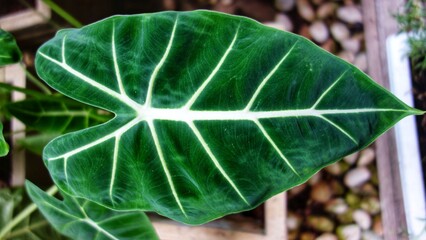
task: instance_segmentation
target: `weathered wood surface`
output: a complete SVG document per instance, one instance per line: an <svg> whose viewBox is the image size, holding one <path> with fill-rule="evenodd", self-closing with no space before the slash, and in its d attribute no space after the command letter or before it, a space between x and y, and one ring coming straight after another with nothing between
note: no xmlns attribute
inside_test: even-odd
<svg viewBox="0 0 426 240"><path fill-rule="evenodd" d="M384 234L385 239L407 239L407 225L405 216L399 168L397 156L395 134L392 129L376 141L377 161L380 184L380 194ZM368 67L368 72L370 76L383 86L389 89L389 81L386 51L386 38L392 34L397 33L397 24L392 14L397 12L397 8L403 4L404 0L362 0L364 19L364 25L366 40Z"/></svg>

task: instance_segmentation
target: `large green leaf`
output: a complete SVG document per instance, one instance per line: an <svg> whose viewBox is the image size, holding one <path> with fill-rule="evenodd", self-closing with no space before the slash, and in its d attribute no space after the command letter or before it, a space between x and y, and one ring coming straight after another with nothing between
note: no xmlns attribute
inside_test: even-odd
<svg viewBox="0 0 426 240"><path fill-rule="evenodd" d="M74 196L85 198L111 208L122 210L138 209L152 211L189 224L199 224L230 213L253 208L272 196L305 181L320 169L355 151L366 146L403 117L423 112L409 108L353 66L316 47L312 42L293 34L266 27L250 19L207 11L169 12L128 16L116 16L79 29L63 30L38 50L36 61L37 73L51 86L67 96L114 113L115 117L107 123L57 138L48 144L44 151L44 160L55 182L63 191Z"/></svg>
<svg viewBox="0 0 426 240"><path fill-rule="evenodd" d="M9 33L1 29L0 30L0 66L2 66L19 62L22 58L22 54L12 34Z"/></svg>
<svg viewBox="0 0 426 240"><path fill-rule="evenodd" d="M64 200L60 201L54 197L50 196L28 181L26 184L28 194L43 214L52 224L58 231L65 235L74 239L108 239L113 240L132 239L145 239L149 240L158 238L147 216L142 212L119 212L111 210L87 200L77 199L63 193Z"/></svg>

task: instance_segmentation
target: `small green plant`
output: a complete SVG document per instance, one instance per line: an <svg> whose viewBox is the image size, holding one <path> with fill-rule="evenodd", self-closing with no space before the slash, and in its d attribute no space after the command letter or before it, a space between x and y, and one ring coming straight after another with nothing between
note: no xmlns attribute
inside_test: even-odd
<svg viewBox="0 0 426 240"><path fill-rule="evenodd" d="M410 48L409 53L408 53L414 66L416 70L422 71L426 71L426 9L425 2L421 0L408 0L400 13L394 15L399 25L400 31L403 32L408 33L408 41Z"/></svg>
<svg viewBox="0 0 426 240"><path fill-rule="evenodd" d="M152 211L187 224L201 224L231 213L252 209L276 194L304 182L322 168L339 160L344 156L364 148L405 116L425 113L407 106L352 65L326 52L300 36L266 27L250 19L208 11L188 12L167 12L126 16L115 16L78 29L62 30L38 50L36 60L37 73L46 83L59 92L93 108L100 108L115 115L81 130L65 127L55 114L40 114L36 120L30 118L31 111L18 111L14 113L30 119L27 123L45 129L60 125L62 135L51 141L43 150L43 159L64 200L60 201L30 183L26 185L28 193L41 211L58 231L73 239L93 239L100 235L104 239L158 239L143 212ZM32 109L37 112L45 113L59 107L53 103L42 102ZM134 225L135 220L144 224Z"/></svg>

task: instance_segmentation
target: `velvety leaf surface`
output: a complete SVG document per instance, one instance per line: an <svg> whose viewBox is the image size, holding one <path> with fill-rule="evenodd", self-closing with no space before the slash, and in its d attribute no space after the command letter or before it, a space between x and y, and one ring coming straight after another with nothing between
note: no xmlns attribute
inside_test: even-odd
<svg viewBox="0 0 426 240"><path fill-rule="evenodd" d="M36 60L38 74L52 87L72 98L114 113L115 117L107 123L57 138L48 144L44 151L44 160L56 184L66 193L93 201L110 208L123 210L138 209L156 212L179 221L191 224L199 224L227 214L253 208L272 196L305 181L320 169L355 151L364 148L404 116L422 113L408 107L374 82L366 75L353 66L316 47L312 42L293 34L266 27L250 19L207 11L169 12L128 16L116 16L79 29L63 30L39 49Z"/></svg>
<svg viewBox="0 0 426 240"><path fill-rule="evenodd" d="M98 240L103 239L122 240L127 239L131 240L136 239L142 239L153 240L158 238L147 216L142 212L119 212L111 210L86 200L79 199L63 194L64 200L62 201L50 196L28 181L26 184L28 194L43 214L52 224L58 231L65 235L74 239L87 239Z"/></svg>
<svg viewBox="0 0 426 240"><path fill-rule="evenodd" d="M0 30L0 67L6 65L15 63L19 62L22 58L22 54L18 46L17 45L13 35L1 29Z"/></svg>

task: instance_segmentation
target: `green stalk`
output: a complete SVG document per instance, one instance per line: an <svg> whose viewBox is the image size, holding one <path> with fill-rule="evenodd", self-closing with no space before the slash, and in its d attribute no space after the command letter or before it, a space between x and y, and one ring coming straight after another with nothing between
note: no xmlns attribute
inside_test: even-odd
<svg viewBox="0 0 426 240"><path fill-rule="evenodd" d="M20 64L20 65L23 70L24 70L29 81L33 83L35 85L41 90L45 93L49 95L53 94L52 93L49 89L49 88L44 85L39 79L26 69L23 63Z"/></svg>
<svg viewBox="0 0 426 240"><path fill-rule="evenodd" d="M8 235L7 236L8 240L9 238L11 239L15 237L19 236L32 231L32 230L46 226L49 224L47 221L42 221L40 222L34 223L23 229L22 229L12 232Z"/></svg>
<svg viewBox="0 0 426 240"><path fill-rule="evenodd" d="M18 224L34 212L37 208L37 206L33 203L29 205L9 222L8 224L1 229L0 234L0 239L2 239ZM53 186L49 188L46 192L48 195L52 196L58 192L58 188L54 184Z"/></svg>
<svg viewBox="0 0 426 240"><path fill-rule="evenodd" d="M47 5L56 13L73 26L77 28L81 27L84 25L76 19L70 14L58 5L51 0L43 0L43 2Z"/></svg>

